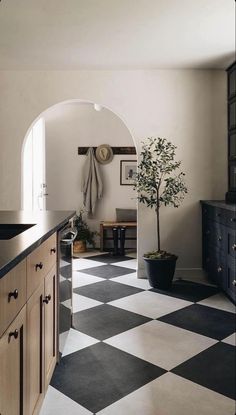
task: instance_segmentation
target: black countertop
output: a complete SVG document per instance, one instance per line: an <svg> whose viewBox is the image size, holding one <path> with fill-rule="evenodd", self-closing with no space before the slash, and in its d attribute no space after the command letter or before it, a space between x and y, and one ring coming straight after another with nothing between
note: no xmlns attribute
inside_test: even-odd
<svg viewBox="0 0 236 415"><path fill-rule="evenodd" d="M215 207L232 211L236 212L236 204L231 204L227 203L223 200L201 200L200 202L203 204L207 204L211 206Z"/></svg>
<svg viewBox="0 0 236 415"><path fill-rule="evenodd" d="M50 236L55 232L62 228L68 221L71 218L75 215L75 211L42 211L38 212L16 211L0 211L0 225L5 224L13 225L16 224L35 224L35 225L11 239L5 240L0 240L0 279L24 258Z"/></svg>

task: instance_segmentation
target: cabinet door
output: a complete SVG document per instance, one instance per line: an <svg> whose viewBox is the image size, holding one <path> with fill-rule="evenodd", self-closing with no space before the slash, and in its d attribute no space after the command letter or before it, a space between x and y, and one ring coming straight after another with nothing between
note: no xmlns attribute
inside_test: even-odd
<svg viewBox="0 0 236 415"><path fill-rule="evenodd" d="M27 414L29 415L36 414L42 402L44 395L44 355L43 351L44 339L44 317L43 310L44 288L44 281L38 288L30 298L27 304L27 384L26 388L27 392Z"/></svg>
<svg viewBox="0 0 236 415"><path fill-rule="evenodd" d="M57 278L56 267L54 267L45 278L45 295L44 299L45 317L45 349L44 347L45 355L45 388L47 389L51 379L55 366L56 362L57 350L57 339L56 337L57 329Z"/></svg>
<svg viewBox="0 0 236 415"><path fill-rule="evenodd" d="M25 408L25 365L26 349L25 345L26 335L26 307L24 307L0 339L0 415L23 415L26 413Z"/></svg>

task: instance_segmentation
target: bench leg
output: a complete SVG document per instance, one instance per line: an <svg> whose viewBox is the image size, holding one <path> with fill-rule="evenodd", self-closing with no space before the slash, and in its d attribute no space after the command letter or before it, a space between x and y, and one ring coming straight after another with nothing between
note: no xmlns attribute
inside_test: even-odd
<svg viewBox="0 0 236 415"><path fill-rule="evenodd" d="M118 229L119 228L115 227L113 229L113 255L119 255L118 242Z"/></svg>
<svg viewBox="0 0 236 415"><path fill-rule="evenodd" d="M126 229L127 228L124 227L120 228L120 255L123 256L125 255L125 241Z"/></svg>

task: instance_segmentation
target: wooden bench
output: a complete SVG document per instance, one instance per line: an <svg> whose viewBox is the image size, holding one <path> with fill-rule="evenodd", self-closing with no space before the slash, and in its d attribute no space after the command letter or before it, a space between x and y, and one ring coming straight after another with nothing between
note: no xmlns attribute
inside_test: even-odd
<svg viewBox="0 0 236 415"><path fill-rule="evenodd" d="M101 222L100 223L100 250L103 251L104 251L105 241L108 240L113 240L113 237L110 237L106 236L106 231L107 229L111 229L111 231L114 227L121 228L127 228L131 229L132 228L136 229L137 227L137 222L125 222L107 221L103 221ZM138 238L136 237L126 237L126 240L135 240Z"/></svg>

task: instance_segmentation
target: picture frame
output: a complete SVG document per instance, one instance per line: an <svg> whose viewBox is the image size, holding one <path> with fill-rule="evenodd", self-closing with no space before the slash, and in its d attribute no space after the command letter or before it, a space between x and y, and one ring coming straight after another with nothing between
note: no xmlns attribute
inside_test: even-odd
<svg viewBox="0 0 236 415"><path fill-rule="evenodd" d="M137 171L137 161L135 160L121 160L120 163L120 185L126 185L133 186L135 182L134 177L134 176Z"/></svg>

